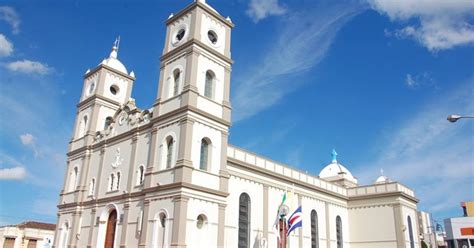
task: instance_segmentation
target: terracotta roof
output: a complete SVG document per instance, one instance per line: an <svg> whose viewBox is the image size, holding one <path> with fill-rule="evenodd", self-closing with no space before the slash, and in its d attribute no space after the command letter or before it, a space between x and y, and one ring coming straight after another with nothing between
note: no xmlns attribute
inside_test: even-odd
<svg viewBox="0 0 474 248"><path fill-rule="evenodd" d="M52 230L54 231L56 227L56 225L54 224L39 222L31 221L28 221L15 225L20 228L31 228L47 230Z"/></svg>

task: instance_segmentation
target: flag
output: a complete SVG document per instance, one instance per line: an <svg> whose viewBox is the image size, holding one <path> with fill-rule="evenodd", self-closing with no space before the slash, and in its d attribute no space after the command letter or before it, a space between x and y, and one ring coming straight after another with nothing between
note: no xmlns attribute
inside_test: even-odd
<svg viewBox="0 0 474 248"><path fill-rule="evenodd" d="M279 215L279 211L281 207L285 203L287 196L286 190L283 195L282 200L279 206L278 205L275 221L273 225L273 230L274 230L276 234L278 239L280 238L279 232L280 232L278 227L279 225L279 221L280 217Z"/></svg>
<svg viewBox="0 0 474 248"><path fill-rule="evenodd" d="M302 209L300 205L290 217L289 216L288 223L288 229L287 236L294 230L299 227L302 227Z"/></svg>

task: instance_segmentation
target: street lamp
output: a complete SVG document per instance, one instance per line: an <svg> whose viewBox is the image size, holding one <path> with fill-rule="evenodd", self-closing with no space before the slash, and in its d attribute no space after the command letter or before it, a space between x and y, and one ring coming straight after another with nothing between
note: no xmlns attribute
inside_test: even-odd
<svg viewBox="0 0 474 248"><path fill-rule="evenodd" d="M449 115L447 118L447 120L453 123L457 121L462 118L474 118L474 116L467 116L453 115Z"/></svg>

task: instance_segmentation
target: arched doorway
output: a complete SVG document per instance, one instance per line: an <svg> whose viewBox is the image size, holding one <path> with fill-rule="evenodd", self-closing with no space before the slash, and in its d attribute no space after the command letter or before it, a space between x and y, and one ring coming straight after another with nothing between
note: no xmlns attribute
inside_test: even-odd
<svg viewBox="0 0 474 248"><path fill-rule="evenodd" d="M108 221L107 219L107 224L105 240L104 248L114 248L114 243L116 227L117 219L117 213L115 209L109 213Z"/></svg>

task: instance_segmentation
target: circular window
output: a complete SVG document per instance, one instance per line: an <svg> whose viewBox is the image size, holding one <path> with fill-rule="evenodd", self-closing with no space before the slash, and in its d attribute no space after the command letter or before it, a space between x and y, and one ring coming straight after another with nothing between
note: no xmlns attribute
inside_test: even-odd
<svg viewBox="0 0 474 248"><path fill-rule="evenodd" d="M209 32L208 30L208 38L211 43L215 45L217 43L218 39L217 35L214 31L210 30Z"/></svg>
<svg viewBox="0 0 474 248"><path fill-rule="evenodd" d="M184 37L186 32L184 28L181 29L176 33L175 38L175 42L177 42L181 41Z"/></svg>
<svg viewBox="0 0 474 248"><path fill-rule="evenodd" d="M119 90L118 86L114 85L113 84L110 88L110 92L114 95L117 95L119 91Z"/></svg>
<svg viewBox="0 0 474 248"><path fill-rule="evenodd" d="M198 216L197 219L197 227L198 229L202 229L203 227L206 223L207 219L205 215L202 214Z"/></svg>

